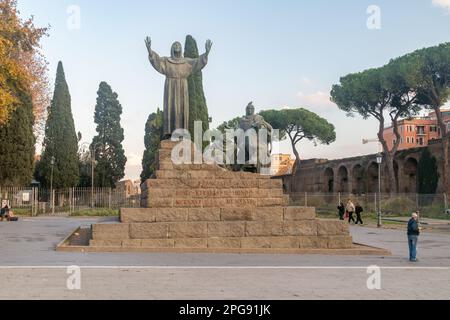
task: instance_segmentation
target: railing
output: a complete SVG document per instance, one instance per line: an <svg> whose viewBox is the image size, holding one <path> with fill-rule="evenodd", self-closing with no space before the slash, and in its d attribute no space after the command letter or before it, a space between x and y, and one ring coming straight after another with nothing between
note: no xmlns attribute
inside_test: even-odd
<svg viewBox="0 0 450 320"><path fill-rule="evenodd" d="M374 193L357 195L341 193L320 193L299 192L290 194L290 199L291 205L307 206L316 207L318 213L327 214L337 214L337 207L340 202L345 204L349 198L355 203L359 203L364 208L364 212L376 214L379 208L383 218L411 216L411 212L420 211L420 216L424 218L446 219L450 220L448 196L444 194L434 194L430 195L418 194L396 194L392 195L386 194L379 195Z"/></svg>
<svg viewBox="0 0 450 320"><path fill-rule="evenodd" d="M122 208L140 208L140 194L131 195L120 189L94 188L93 193L91 188L72 188L51 190L42 188L28 188L0 187L0 201L7 201L16 213L32 215L68 215L86 211L102 209L115 210ZM385 194L379 195L374 193L357 195L342 193L320 193L298 192L290 194L290 205L307 206L316 207L318 214L337 214L337 207L340 202L346 203L349 198L355 203L359 203L364 209L364 213L378 213L379 206L383 218L390 217L409 216L412 212L419 211L423 218L450 219L450 215L447 211L450 207L448 196L441 194L426 195L420 194L397 194L393 195Z"/></svg>
<svg viewBox="0 0 450 320"><path fill-rule="evenodd" d="M76 188L54 189L36 188L0 187L0 201L7 202L16 213L35 216L40 215L66 215L75 214L78 212L102 209L117 210L121 208L134 207L140 207L140 194L133 195L127 194L124 190L105 188Z"/></svg>

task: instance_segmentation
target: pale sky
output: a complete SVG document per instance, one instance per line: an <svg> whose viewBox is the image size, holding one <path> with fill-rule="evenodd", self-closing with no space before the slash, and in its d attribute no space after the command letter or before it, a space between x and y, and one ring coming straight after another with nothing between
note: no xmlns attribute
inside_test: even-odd
<svg viewBox="0 0 450 320"><path fill-rule="evenodd" d="M117 93L123 108L122 125L125 131L124 149L128 158L126 178L136 179L140 176L145 122L149 114L162 107L164 78L150 67L143 39L149 34L153 40L153 49L161 55L169 55L171 44L175 41L183 42L187 34L194 35L202 52L206 40L211 39L214 43L208 67L204 70L204 86L210 114L214 126L244 113L248 102L253 101L257 110L302 107L317 113L336 125L337 141L329 146L314 146L306 141L300 145L301 158L341 158L377 152L377 144L362 145L362 139L376 137L377 125L375 121L348 117L328 100L331 86L346 74L384 65L391 59L423 47L431 46L450 41L450 0L377 0L317 1L283 0L263 1L257 0L173 1L133 0L126 1L96 0L18 0L23 18L34 14L37 26L51 25L50 36L43 41L43 50L50 64L50 77L53 81L58 60L63 62L72 98L72 108L76 129L82 133L84 142L90 142L95 132L94 111L98 86L101 81L107 81ZM380 9L380 29L370 29L366 23L372 14L368 8L374 5ZM282 143L280 151L289 151L287 143Z"/></svg>

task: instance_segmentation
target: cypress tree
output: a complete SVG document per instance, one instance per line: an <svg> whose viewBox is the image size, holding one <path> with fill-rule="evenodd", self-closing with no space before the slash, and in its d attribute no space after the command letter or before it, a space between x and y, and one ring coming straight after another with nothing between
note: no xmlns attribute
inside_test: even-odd
<svg viewBox="0 0 450 320"><path fill-rule="evenodd" d="M99 87L94 119L97 126L96 130L98 134L94 138L91 146L91 150L95 150L95 158L97 162L94 175L95 179L94 184L99 187L106 187L115 188L117 183L125 176L125 167L127 159L122 144L124 137L124 131L120 124L122 110L122 106L118 100L118 96L106 82L101 82Z"/></svg>
<svg viewBox="0 0 450 320"><path fill-rule="evenodd" d="M203 87L203 78L201 70L200 72L191 75L188 79L189 103L190 110L189 115L189 130L193 138L194 126L194 121L202 121L203 127L203 133L209 129L209 117L207 105ZM185 43L185 51L184 56L187 58L199 58L199 52L197 44L195 39L191 35L187 35Z"/></svg>
<svg viewBox="0 0 450 320"><path fill-rule="evenodd" d="M33 131L34 118L32 100L30 95L25 93L19 93L20 103L12 114L9 122L0 127L0 153L1 157L0 170L0 185L5 186L26 186L30 185L33 175L35 148L35 138Z"/></svg>
<svg viewBox="0 0 450 320"><path fill-rule="evenodd" d="M146 123L145 130L145 150L143 156L142 164L141 183L152 177L156 169L158 149L160 148L160 146L163 134L163 113L158 109L156 113L150 114Z"/></svg>
<svg viewBox="0 0 450 320"><path fill-rule="evenodd" d="M437 162L436 158L431 154L428 148L424 148L421 154L421 157L418 166L418 176L419 194L435 194L437 189L439 177L438 171Z"/></svg>
<svg viewBox="0 0 450 320"><path fill-rule="evenodd" d="M53 98L48 113L43 146L44 149L38 170L41 182L45 186L49 187L51 183L52 168L53 166L53 188L60 188L73 187L78 185L79 179L78 142L71 107L71 98L66 80L62 62L58 64ZM52 159L54 159L54 164L52 167Z"/></svg>

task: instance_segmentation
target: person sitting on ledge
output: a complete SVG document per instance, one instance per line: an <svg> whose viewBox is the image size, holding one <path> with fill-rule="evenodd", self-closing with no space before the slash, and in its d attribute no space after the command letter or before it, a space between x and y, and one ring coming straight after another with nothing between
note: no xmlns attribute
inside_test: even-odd
<svg viewBox="0 0 450 320"><path fill-rule="evenodd" d="M0 213L0 221L3 221L7 214L7 211L9 211L9 209L8 205L5 205L5 206L1 208Z"/></svg>
<svg viewBox="0 0 450 320"><path fill-rule="evenodd" d="M13 212L8 205L5 205L0 211L0 221L3 221L5 217L7 221L17 221L18 219L14 214Z"/></svg>
<svg viewBox="0 0 450 320"><path fill-rule="evenodd" d="M18 221L18 218L15 216L13 211L9 208L7 209L9 209L6 215L7 221Z"/></svg>

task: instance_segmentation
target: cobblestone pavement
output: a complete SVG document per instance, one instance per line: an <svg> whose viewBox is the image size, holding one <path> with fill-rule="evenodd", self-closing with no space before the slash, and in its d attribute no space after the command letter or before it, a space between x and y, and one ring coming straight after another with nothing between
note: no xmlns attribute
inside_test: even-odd
<svg viewBox="0 0 450 320"><path fill-rule="evenodd" d="M0 223L0 268L0 299L199 299L450 299L450 234L438 233L426 233L421 236L419 241L419 262L414 264L408 263L405 231L354 227L350 228L355 242L386 248L392 251L392 256L387 257L369 256L279 255L200 254L100 253L87 254L55 252L54 247L78 226L93 223L99 219L67 218L43 218L25 219L17 223ZM81 267L81 290L69 290L67 286L67 266L76 265ZM367 271L369 266L380 266L380 289L369 290L367 282L375 276ZM369 281L373 286L378 281Z"/></svg>

